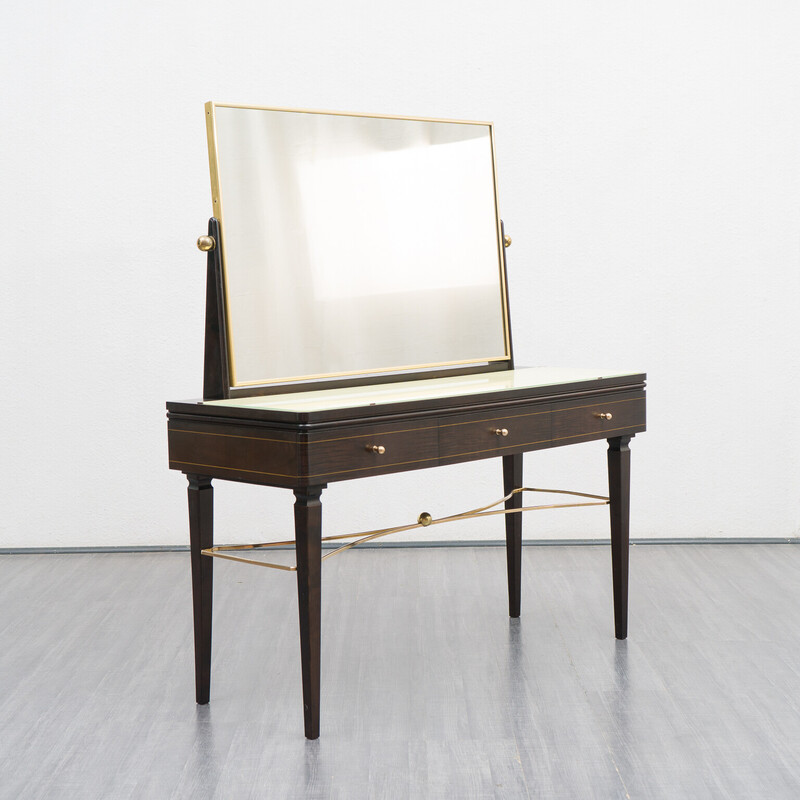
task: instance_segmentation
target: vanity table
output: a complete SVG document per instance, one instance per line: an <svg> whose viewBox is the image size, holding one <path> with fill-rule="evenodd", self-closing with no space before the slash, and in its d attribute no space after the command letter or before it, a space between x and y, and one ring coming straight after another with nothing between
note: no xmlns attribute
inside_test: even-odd
<svg viewBox="0 0 800 800"><path fill-rule="evenodd" d="M323 551L321 494L329 483L488 458L502 458L504 496L500 512L505 517L510 616L520 615L522 475L522 453L607 438L609 497L596 499L610 506L615 633L626 638L631 437L645 430L645 375L639 372L514 367L504 250L510 244L498 215L492 125L483 123L258 108L209 103L206 107L214 214L197 245L208 252L204 384L203 399L168 403L169 466L188 476L197 703L209 702L213 556L249 561L236 553L259 545L228 548L214 545L212 479L290 488L293 492L298 589L305 736L319 737L321 579ZM404 530L441 522L424 513Z"/></svg>

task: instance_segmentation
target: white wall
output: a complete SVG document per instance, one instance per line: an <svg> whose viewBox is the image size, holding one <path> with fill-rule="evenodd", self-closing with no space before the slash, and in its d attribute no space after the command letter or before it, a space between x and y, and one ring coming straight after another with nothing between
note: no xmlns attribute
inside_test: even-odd
<svg viewBox="0 0 800 800"><path fill-rule="evenodd" d="M6 4L0 35L2 74L2 458L0 547L186 543L184 476L167 470L164 401L197 396L201 390L205 258L193 246L211 211L202 102L209 100L486 120L496 123L501 210L514 243L508 254L517 363L643 369L649 373L649 432L633 440L633 534L638 537L797 536L800 496L800 9L795 2L730 0L443 2L184 2L66 3L54 1ZM324 494L327 533L345 531L456 511L502 495L499 460L335 485ZM291 529L291 492L218 484L218 540L284 537ZM597 443L525 456L528 483L604 492L605 444ZM607 536L607 515L601 508L527 516L527 535L550 538ZM500 537L499 518L430 532L432 537Z"/></svg>

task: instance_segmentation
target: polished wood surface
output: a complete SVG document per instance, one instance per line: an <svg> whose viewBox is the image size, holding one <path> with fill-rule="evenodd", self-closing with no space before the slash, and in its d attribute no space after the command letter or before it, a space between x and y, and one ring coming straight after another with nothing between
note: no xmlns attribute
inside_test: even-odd
<svg viewBox="0 0 800 800"><path fill-rule="evenodd" d="M645 390L641 387L592 395L582 391L577 400L549 402L547 397L498 405L473 397L474 412L432 415L426 411L391 415L391 420L381 421L370 408L361 409L366 418L361 425L353 424L351 409L345 409L346 419L314 424L267 423L261 410L255 419L247 420L239 417L240 408L232 408L230 417L169 412L169 456L171 468L199 472L208 476L276 486L294 487L398 472L501 456L645 431ZM553 387L553 395L563 399L565 387ZM373 445L385 448L382 455L367 449ZM611 413L611 420L599 418L600 413ZM498 429L507 431L507 435L497 435Z"/></svg>
<svg viewBox="0 0 800 800"><path fill-rule="evenodd" d="M305 735L309 739L315 739L319 737L320 693L321 590L321 531L322 521L320 496L324 486L314 486L294 491L296 499L294 509L296 540L298 598Z"/></svg>
<svg viewBox="0 0 800 800"><path fill-rule="evenodd" d="M435 417L417 423L411 416L394 422L369 424L317 431L309 431L302 443L309 479L331 481L417 469L435 464L438 459L438 421ZM385 448L383 453L373 452L372 447Z"/></svg>
<svg viewBox="0 0 800 800"><path fill-rule="evenodd" d="M617 639L627 638L628 617L629 543L630 485L630 436L622 436L609 439L608 465L611 534L612 568L615 627L615 634Z"/></svg>
<svg viewBox="0 0 800 800"><path fill-rule="evenodd" d="M277 486L293 487L299 484L301 458L300 433L253 423L248 425L239 423L231 424L223 420L194 420L190 417L178 418L171 417L169 423L169 448L171 468L202 473L210 477Z"/></svg>
<svg viewBox="0 0 800 800"><path fill-rule="evenodd" d="M226 338L227 327L226 323L222 266L222 252L221 231L218 219L209 218L208 233L215 241L215 247L208 252L207 259L204 359L203 400L223 399L230 395L228 354Z"/></svg>
<svg viewBox="0 0 800 800"><path fill-rule="evenodd" d="M505 514L506 547L509 606L509 617L514 618L520 617L521 593L522 531L522 513ZM514 490L523 487L523 457L522 452L502 457L504 494L508 495ZM506 509L522 509L523 493L520 492L507 499L504 504Z"/></svg>
<svg viewBox="0 0 800 800"><path fill-rule="evenodd" d="M201 551L213 546L213 489L210 478L189 473L188 497L194 622L196 703L201 704L209 703L210 690L213 578L213 559L202 556Z"/></svg>

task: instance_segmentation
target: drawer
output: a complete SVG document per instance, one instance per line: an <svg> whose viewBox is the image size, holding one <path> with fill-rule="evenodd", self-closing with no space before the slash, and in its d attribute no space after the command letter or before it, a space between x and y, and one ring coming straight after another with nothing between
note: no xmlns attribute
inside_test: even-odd
<svg viewBox="0 0 800 800"><path fill-rule="evenodd" d="M309 482L324 482L427 467L436 465L438 461L438 431L435 418L423 423L398 423L335 429L309 435L306 452Z"/></svg>
<svg viewBox="0 0 800 800"><path fill-rule="evenodd" d="M463 457L469 460L505 454L506 450L527 447L533 449L538 445L544 446L550 441L551 431L550 416L551 404L532 404L512 410L491 413L483 412L440 418L439 458Z"/></svg>
<svg viewBox="0 0 800 800"><path fill-rule="evenodd" d="M566 404L555 404L552 413L552 433L553 445L567 444L578 441L613 437L640 432L645 429L646 416L645 397L644 391L633 394L612 396L606 399L588 400Z"/></svg>
<svg viewBox="0 0 800 800"><path fill-rule="evenodd" d="M297 435L290 432L238 425L197 422L185 420L174 420L168 426L169 464L172 469L226 479L273 485L293 485L297 480L298 472Z"/></svg>

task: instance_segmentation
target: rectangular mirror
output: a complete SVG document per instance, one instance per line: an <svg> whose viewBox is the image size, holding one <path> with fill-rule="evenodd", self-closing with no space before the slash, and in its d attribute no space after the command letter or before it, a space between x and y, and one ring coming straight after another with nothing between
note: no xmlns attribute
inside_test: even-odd
<svg viewBox="0 0 800 800"><path fill-rule="evenodd" d="M260 108L208 103L206 109L214 214L220 221L231 387L319 378L452 367L509 360L510 350L502 242L497 203L492 125L483 123Z"/></svg>

